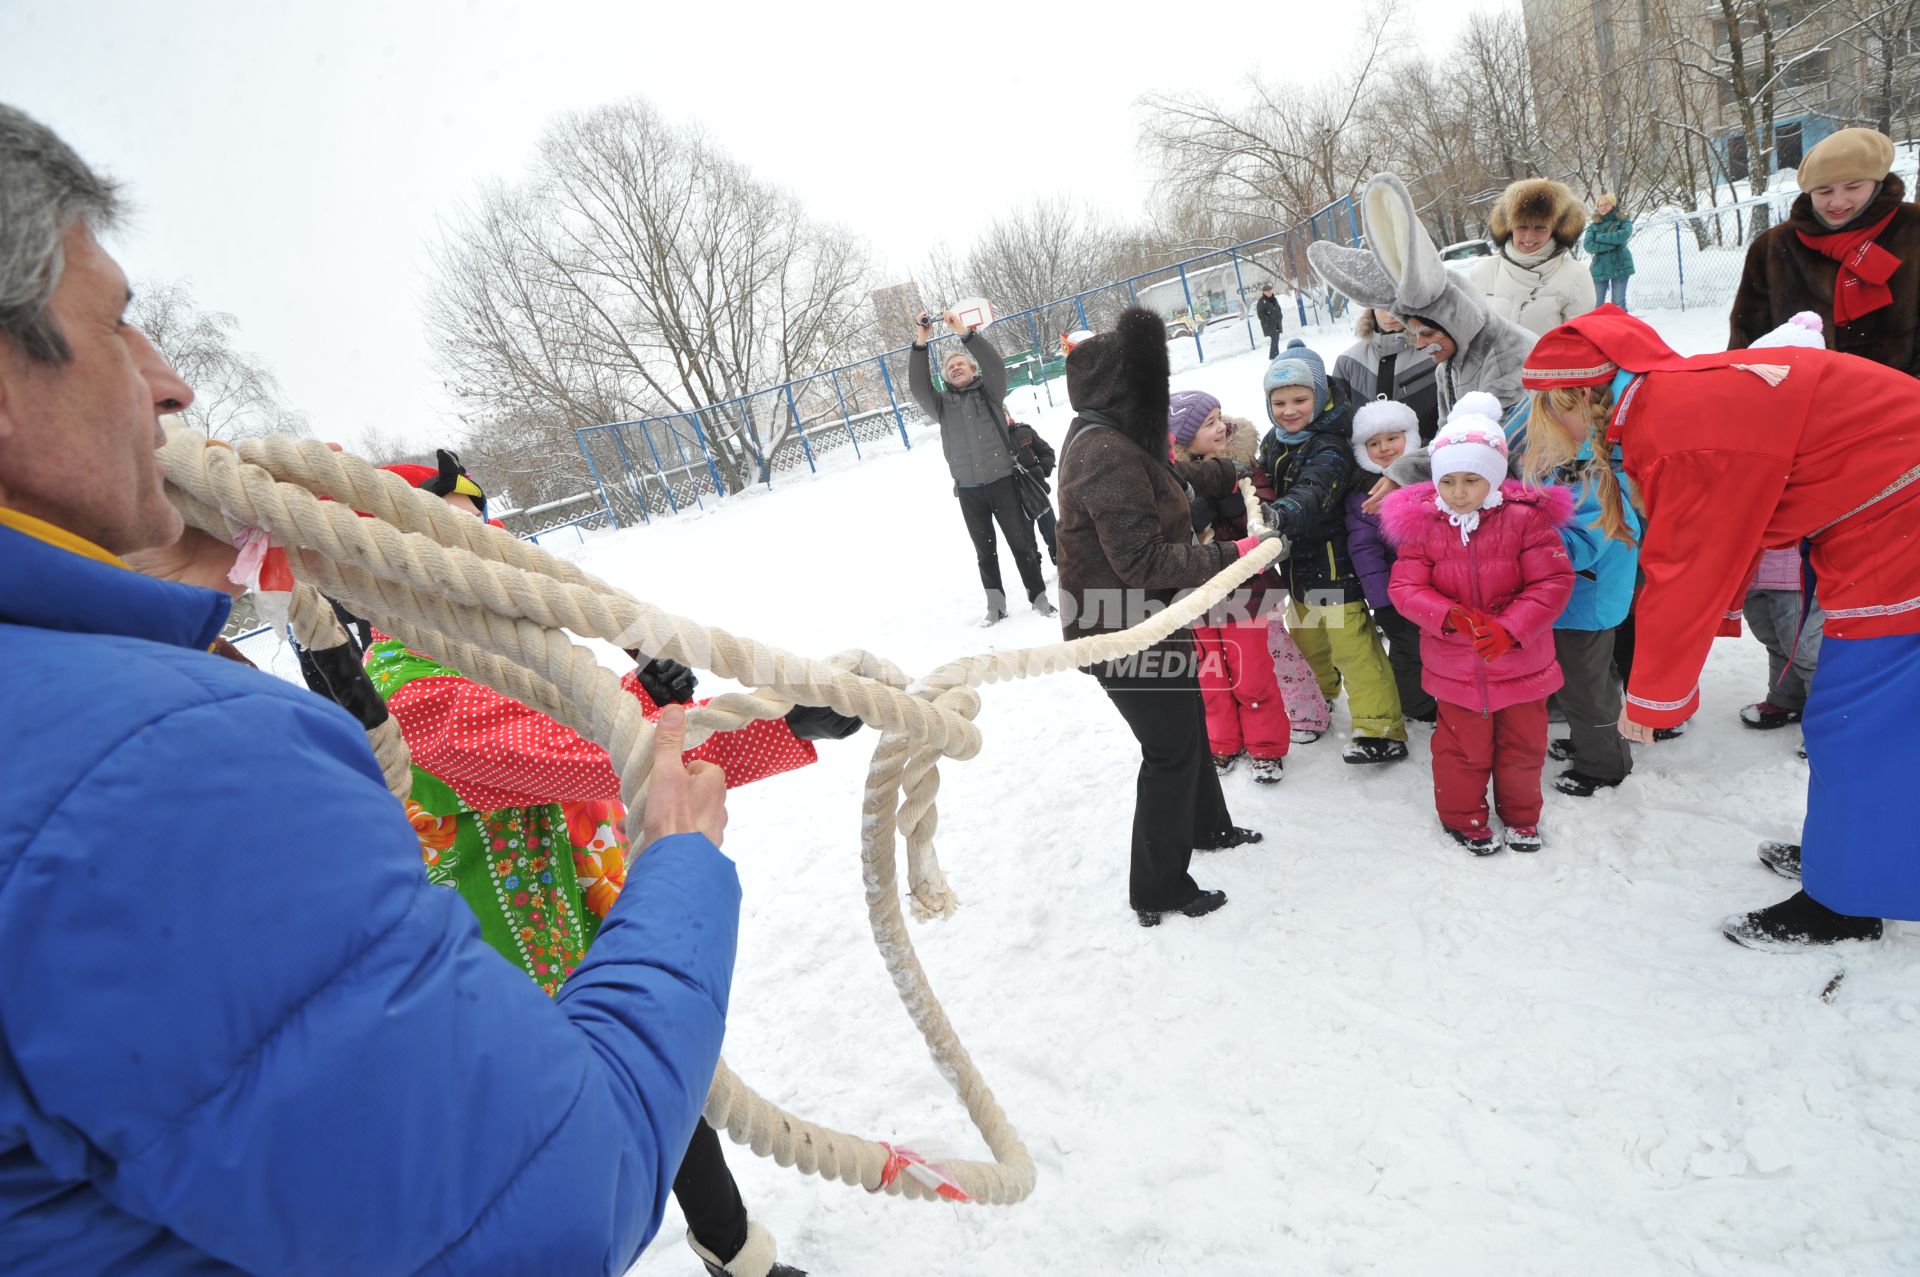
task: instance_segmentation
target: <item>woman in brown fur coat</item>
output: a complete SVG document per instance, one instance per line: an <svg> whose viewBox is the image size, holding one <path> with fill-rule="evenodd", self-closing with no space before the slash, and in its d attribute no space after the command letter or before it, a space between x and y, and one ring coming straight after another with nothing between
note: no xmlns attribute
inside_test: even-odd
<svg viewBox="0 0 1920 1277"><path fill-rule="evenodd" d="M1472 284L1485 295L1495 314L1539 335L1595 307L1596 292L1591 274L1571 257L1571 250L1579 243L1586 223L1584 208L1565 184L1540 178L1514 182L1502 194L1489 215L1488 232L1498 251L1475 265L1470 274Z"/></svg>

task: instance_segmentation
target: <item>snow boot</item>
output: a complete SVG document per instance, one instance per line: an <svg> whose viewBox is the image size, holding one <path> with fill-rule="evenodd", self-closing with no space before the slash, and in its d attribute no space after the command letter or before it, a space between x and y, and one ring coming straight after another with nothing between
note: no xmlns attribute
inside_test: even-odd
<svg viewBox="0 0 1920 1277"><path fill-rule="evenodd" d="M1539 852L1544 842L1536 826L1508 826L1505 832L1504 844L1511 851L1522 853L1530 853Z"/></svg>
<svg viewBox="0 0 1920 1277"><path fill-rule="evenodd" d="M1801 845L1772 841L1762 841L1758 851L1758 860L1769 870L1784 878L1798 881L1801 877Z"/></svg>
<svg viewBox="0 0 1920 1277"><path fill-rule="evenodd" d="M1656 743L1663 743L1678 739L1686 733L1686 724L1682 723L1674 726L1654 729L1653 738Z"/></svg>
<svg viewBox="0 0 1920 1277"><path fill-rule="evenodd" d="M1746 727L1758 730L1774 730L1801 721L1802 711L1776 706L1766 700L1756 704L1745 707L1739 711L1739 717Z"/></svg>
<svg viewBox="0 0 1920 1277"><path fill-rule="evenodd" d="M1003 604L989 601L984 618L979 623L982 628L990 628L1006 618L1007 613Z"/></svg>
<svg viewBox="0 0 1920 1277"><path fill-rule="evenodd" d="M1202 890L1186 904L1177 908L1164 910L1135 910L1141 927L1157 927L1167 914L1177 914L1192 918L1202 917L1215 911L1226 903L1226 894L1219 890Z"/></svg>
<svg viewBox="0 0 1920 1277"><path fill-rule="evenodd" d="M1278 784L1283 778L1283 758L1254 758L1252 762L1252 775L1256 783L1265 784Z"/></svg>
<svg viewBox="0 0 1920 1277"><path fill-rule="evenodd" d="M1408 757L1408 748L1404 742L1382 738L1354 736L1342 756L1344 762L1351 764L1373 764L1400 760Z"/></svg>
<svg viewBox="0 0 1920 1277"><path fill-rule="evenodd" d="M1575 757L1575 751L1571 738L1563 738L1552 739L1549 744L1547 754L1549 759L1558 761L1571 762Z"/></svg>
<svg viewBox="0 0 1920 1277"><path fill-rule="evenodd" d="M689 1230L687 1237L688 1244L700 1259L710 1277L806 1277L805 1271L777 1261L775 1238L756 1221L749 1221L747 1240L739 1252L725 1262L700 1244Z"/></svg>
<svg viewBox="0 0 1920 1277"><path fill-rule="evenodd" d="M1616 787L1622 782L1615 780L1603 780L1571 768L1559 774L1553 783L1553 788L1560 793L1579 798L1592 797L1599 789Z"/></svg>
<svg viewBox="0 0 1920 1277"><path fill-rule="evenodd" d="M1231 825L1227 830L1217 836L1211 844L1195 846L1195 852L1212 852L1230 849L1244 845L1258 844L1264 840L1264 834L1256 830Z"/></svg>
<svg viewBox="0 0 1920 1277"><path fill-rule="evenodd" d="M1766 951L1789 951L1850 941L1876 941L1884 934L1881 919L1840 914L1826 908L1802 891L1766 909L1727 918L1722 933L1730 940L1747 948Z"/></svg>
<svg viewBox="0 0 1920 1277"><path fill-rule="evenodd" d="M1488 830L1481 830L1470 833L1443 826L1446 832L1454 842L1477 856L1487 856L1499 851L1499 844Z"/></svg>
<svg viewBox="0 0 1920 1277"><path fill-rule="evenodd" d="M1224 777L1232 771L1241 757L1242 753L1222 754L1211 754L1212 764L1217 776Z"/></svg>
<svg viewBox="0 0 1920 1277"><path fill-rule="evenodd" d="M1052 617L1057 615L1057 611L1043 592L1035 595L1030 602L1035 613L1043 617Z"/></svg>
<svg viewBox="0 0 1920 1277"><path fill-rule="evenodd" d="M1321 730L1297 727L1290 729L1290 737L1292 742L1298 744L1309 744L1317 741L1325 733Z"/></svg>

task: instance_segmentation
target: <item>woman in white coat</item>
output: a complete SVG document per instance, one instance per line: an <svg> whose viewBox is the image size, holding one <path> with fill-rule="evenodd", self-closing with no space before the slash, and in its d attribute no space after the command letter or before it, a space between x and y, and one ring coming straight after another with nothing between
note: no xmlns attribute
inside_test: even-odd
<svg viewBox="0 0 1920 1277"><path fill-rule="evenodd" d="M1488 219L1488 232L1498 251L1477 263L1469 274L1472 285L1486 296L1493 312L1539 335L1574 317L1592 310L1596 303L1595 285L1589 271L1570 254L1579 241L1587 218L1583 206L1564 183L1542 179L1515 181L1502 193Z"/></svg>

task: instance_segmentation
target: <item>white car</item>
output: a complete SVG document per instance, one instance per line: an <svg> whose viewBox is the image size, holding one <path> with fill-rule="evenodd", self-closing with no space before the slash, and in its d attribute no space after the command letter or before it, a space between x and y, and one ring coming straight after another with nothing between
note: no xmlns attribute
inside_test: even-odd
<svg viewBox="0 0 1920 1277"><path fill-rule="evenodd" d="M1439 252L1444 265L1450 270L1467 271L1481 258L1493 255L1494 249L1491 243L1483 238L1450 244Z"/></svg>

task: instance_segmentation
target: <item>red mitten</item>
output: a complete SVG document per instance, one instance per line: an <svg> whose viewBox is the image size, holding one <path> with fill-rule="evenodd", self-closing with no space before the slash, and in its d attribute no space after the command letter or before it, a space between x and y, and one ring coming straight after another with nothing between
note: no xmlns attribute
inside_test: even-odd
<svg viewBox="0 0 1920 1277"><path fill-rule="evenodd" d="M1474 632L1473 646L1476 652L1485 663L1492 664L1514 646L1513 637L1505 628L1493 620L1481 617L1479 627Z"/></svg>
<svg viewBox="0 0 1920 1277"><path fill-rule="evenodd" d="M1479 612L1456 603L1449 610L1443 620L1442 633L1450 631L1462 634L1476 634L1485 624Z"/></svg>

